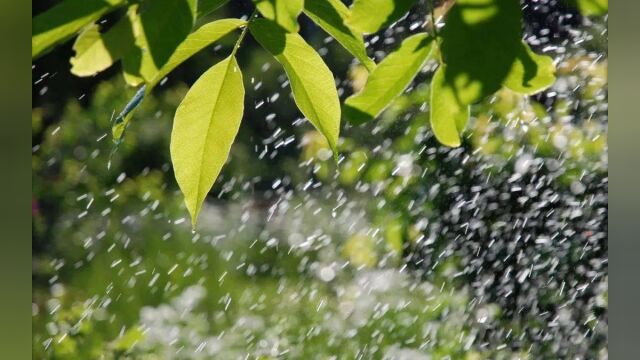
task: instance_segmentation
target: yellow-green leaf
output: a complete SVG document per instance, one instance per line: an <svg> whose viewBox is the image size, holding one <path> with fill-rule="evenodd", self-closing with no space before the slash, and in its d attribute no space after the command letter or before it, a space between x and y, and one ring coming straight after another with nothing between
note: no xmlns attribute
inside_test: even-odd
<svg viewBox="0 0 640 360"><path fill-rule="evenodd" d="M222 19L205 24L189 35L177 48L165 64L156 74L150 82L147 92L164 77L187 59L203 49L241 26L246 25L246 21L238 19Z"/></svg>
<svg viewBox="0 0 640 360"><path fill-rule="evenodd" d="M289 32L299 32L299 25L297 19L304 7L304 0L255 0L257 10L266 18L275 22Z"/></svg>
<svg viewBox="0 0 640 360"><path fill-rule="evenodd" d="M176 111L171 137L170 152L176 180L185 198L185 202L194 226L203 203L227 159L233 142L238 132L244 109L244 89L241 71L234 56L230 56L212 67L199 78L190 89Z"/></svg>
<svg viewBox="0 0 640 360"><path fill-rule="evenodd" d="M578 9L583 16L600 16L608 14L608 0L574 0L577 4Z"/></svg>
<svg viewBox="0 0 640 360"><path fill-rule="evenodd" d="M311 0L304 3L304 13L330 35L338 41L341 45L361 62L366 67L369 72L373 71L376 65L374 61L369 58L364 43L363 38L361 33L348 27L345 23L349 16L349 9L339 0Z"/></svg>
<svg viewBox="0 0 640 360"><path fill-rule="evenodd" d="M64 0L50 9L34 17L32 21L32 58L36 58L40 56L57 44L70 38L85 26L97 20L103 15L120 6L126 4L126 0Z"/></svg>
<svg viewBox="0 0 640 360"><path fill-rule="evenodd" d="M326 137L335 157L337 156L337 142L339 137L341 109L333 75L322 59L314 49L306 43L302 37L296 33L288 33L272 21L265 19L258 19L250 23L250 30L254 38L282 64L289 79L295 103L307 119Z"/></svg>
<svg viewBox="0 0 640 360"><path fill-rule="evenodd" d="M115 62L122 58L128 51L132 50L135 41L132 30L132 26L128 16L123 16L114 26L104 33L100 33L98 25L92 24L81 33L76 40L73 46L75 54L70 61L72 66L71 71L75 76L92 76L108 68Z"/></svg>
<svg viewBox="0 0 640 360"><path fill-rule="evenodd" d="M455 91L452 85L448 82L446 71L447 65L441 65L435 73L431 83L430 118L430 123L435 136L439 142L445 145L453 147L457 147L461 145L460 135L466 126L469 116L469 106L460 104L457 99Z"/></svg>
<svg viewBox="0 0 640 360"><path fill-rule="evenodd" d="M535 54L527 44L523 42L509 73L503 84L508 88L519 93L529 95L542 91L551 86L555 81L555 67L552 57Z"/></svg>
<svg viewBox="0 0 640 360"><path fill-rule="evenodd" d="M354 0L351 10L351 16L346 24L351 27L365 34L374 33L385 27L390 25L406 14L409 10L416 2L416 0Z"/></svg>
<svg viewBox="0 0 640 360"><path fill-rule="evenodd" d="M346 99L344 109L345 118L352 123L361 124L374 119L398 96L408 87L413 79L422 68L432 50L432 39L427 33L419 33L405 39L396 50L388 55L369 76L366 84L362 90Z"/></svg>

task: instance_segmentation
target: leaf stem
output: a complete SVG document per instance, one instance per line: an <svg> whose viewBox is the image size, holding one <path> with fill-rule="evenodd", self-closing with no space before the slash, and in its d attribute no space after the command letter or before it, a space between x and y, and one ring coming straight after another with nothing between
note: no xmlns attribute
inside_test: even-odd
<svg viewBox="0 0 640 360"><path fill-rule="evenodd" d="M431 22L431 26L434 38L437 39L438 37L438 32L436 20L435 15L435 8L436 0L431 0L430 3L431 3L430 10Z"/></svg>
<svg viewBox="0 0 640 360"><path fill-rule="evenodd" d="M247 32L248 32L249 26L252 20L256 17L257 13L257 7L251 14L247 22L238 39L235 44L231 53L231 56L234 56L241 45L245 37Z"/></svg>

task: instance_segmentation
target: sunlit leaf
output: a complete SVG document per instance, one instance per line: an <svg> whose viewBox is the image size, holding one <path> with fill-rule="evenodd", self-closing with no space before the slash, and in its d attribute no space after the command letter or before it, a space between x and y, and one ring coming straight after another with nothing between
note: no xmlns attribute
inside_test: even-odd
<svg viewBox="0 0 640 360"><path fill-rule="evenodd" d="M385 27L389 26L403 16L416 2L416 0L354 0L351 10L351 16L347 23L351 27L363 33L374 33Z"/></svg>
<svg viewBox="0 0 640 360"><path fill-rule="evenodd" d="M150 93L154 86L179 65L193 55L231 32L241 26L245 25L246 21L235 19L222 19L204 25L187 37L178 47L164 66L161 68L147 85L144 92L146 94ZM132 117L134 107L123 116L117 117L112 130L113 137L116 142L120 140L125 129ZM127 60L136 60L132 57L128 57L123 63L123 67L126 81L134 86L141 84L143 79L134 75L127 73L128 67Z"/></svg>
<svg viewBox="0 0 640 360"><path fill-rule="evenodd" d="M445 145L453 147L457 147L461 145L460 135L466 126L469 116L469 106L462 104L457 100L455 90L447 81L447 65L441 65L435 73L431 83L430 118L430 123L435 136L439 142Z"/></svg>
<svg viewBox="0 0 640 360"><path fill-rule="evenodd" d="M97 20L102 16L112 10L127 3L126 0L64 0L50 9L34 17L32 21L32 58L37 58L57 44L70 38L85 26Z"/></svg>
<svg viewBox="0 0 640 360"><path fill-rule="evenodd" d="M333 152L337 157L337 143L339 135L341 113L339 100L333 75L322 59L312 47L307 44L301 36L296 33L287 33L283 29L273 22L265 19L257 19L250 24L250 29L254 38L282 64L290 81L294 100L298 107L308 120L326 137Z"/></svg>
<svg viewBox="0 0 640 360"><path fill-rule="evenodd" d="M238 19L222 19L205 24L192 33L177 47L175 51L170 57L166 63L156 74L150 82L151 85L147 91L161 80L169 73L186 60L206 47L217 41L234 30L246 24L246 21Z"/></svg>
<svg viewBox="0 0 640 360"><path fill-rule="evenodd" d="M172 162L177 183L185 197L185 202L194 226L203 203L227 159L233 142L238 132L244 109L244 89L242 75L235 58L231 56L212 67L196 81L176 110L170 144Z"/></svg>
<svg viewBox="0 0 640 360"><path fill-rule="evenodd" d="M261 14L266 18L275 22L289 32L299 32L299 25L297 19L304 7L304 0L255 0L256 7Z"/></svg>
<svg viewBox="0 0 640 360"><path fill-rule="evenodd" d="M608 0L573 0L576 4L581 14L585 16L600 16L608 14Z"/></svg>
<svg viewBox="0 0 640 360"><path fill-rule="evenodd" d="M519 1L503 0L458 0L447 15L446 24L441 32L442 41L441 50L443 60L447 65L447 80L455 89L459 100L464 104L472 104L492 94L500 88L517 56L521 45L521 13Z"/></svg>
<svg viewBox="0 0 640 360"><path fill-rule="evenodd" d="M370 75L363 89L345 100L344 112L345 118L352 123L360 124L374 119L399 95L406 89L425 63L432 49L432 38L425 33L419 33L404 40L396 50L388 55L376 68Z"/></svg>
<svg viewBox="0 0 640 360"><path fill-rule="evenodd" d="M504 82L504 86L519 93L530 95L541 91L552 85L555 81L555 66L551 57L534 53L527 44L523 42L516 58L507 77Z"/></svg>
<svg viewBox="0 0 640 360"><path fill-rule="evenodd" d="M341 45L361 62L367 69L370 73L376 67L375 63L368 57L362 36L362 34L348 27L345 22L349 17L349 9L339 0L313 0L305 2L304 13L330 35L338 41Z"/></svg>
<svg viewBox="0 0 640 360"><path fill-rule="evenodd" d="M114 26L104 33L100 33L99 26L94 24L85 29L78 37L75 42L73 47L75 54L70 61L72 66L71 71L74 75L81 76L91 76L108 68L115 62L121 59L127 52L132 50L135 41L132 30L132 25L127 15L117 22Z"/></svg>

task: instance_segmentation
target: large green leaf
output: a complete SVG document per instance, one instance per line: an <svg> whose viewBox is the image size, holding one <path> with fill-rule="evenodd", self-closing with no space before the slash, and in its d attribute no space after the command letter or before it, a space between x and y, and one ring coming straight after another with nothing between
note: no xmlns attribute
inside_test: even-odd
<svg viewBox="0 0 640 360"><path fill-rule="evenodd" d="M266 18L275 22L289 32L299 32L299 25L297 19L304 7L304 0L255 0L256 7L261 14Z"/></svg>
<svg viewBox="0 0 640 360"><path fill-rule="evenodd" d="M362 36L362 34L352 29L344 24L349 17L349 9L339 0L310 0L305 2L304 13L330 35L334 38L347 50L354 56L371 72L376 66L373 60L368 57Z"/></svg>
<svg viewBox="0 0 640 360"><path fill-rule="evenodd" d="M301 36L296 33L288 33L272 21L264 19L258 19L250 23L250 30L254 38L282 64L290 81L294 100L298 107L305 116L327 139L330 146L334 153L334 157L337 157L337 142L339 137L341 109L333 75L322 59L312 47L307 44Z"/></svg>
<svg viewBox="0 0 640 360"><path fill-rule="evenodd" d="M198 0L197 5L197 18L203 17L214 11L229 1L230 0Z"/></svg>
<svg viewBox="0 0 640 360"><path fill-rule="evenodd" d="M246 25L246 21L238 19L222 19L205 24L192 33L181 43L170 57L166 63L156 74L150 82L147 92L164 77L179 65L192 56L203 49L241 26Z"/></svg>
<svg viewBox="0 0 640 360"><path fill-rule="evenodd" d="M194 32L189 35L185 41L181 43L166 63L154 76L145 88L144 94L150 93L154 86L179 65L193 55L234 30L246 24L246 21L235 19L221 19L204 25ZM123 116L118 116L115 121L112 133L115 141L119 141L133 114L134 107ZM136 76L128 73L130 61L138 60L141 58L134 56L128 56L123 62L123 68L125 75L125 80L130 84L136 86L143 82L142 78Z"/></svg>
<svg viewBox="0 0 640 360"><path fill-rule="evenodd" d="M523 42L516 58L507 77L504 82L504 86L514 91L528 95L534 94L547 88L555 82L555 75L554 77L555 67L552 58L534 53L528 45Z"/></svg>
<svg viewBox="0 0 640 360"><path fill-rule="evenodd" d="M40 56L57 44L70 38L85 26L97 20L102 16L112 10L127 3L126 0L65 0L48 10L34 17L32 21L32 58L36 58Z"/></svg>
<svg viewBox="0 0 640 360"><path fill-rule="evenodd" d="M196 0L165 0L145 2L141 5L139 15L134 23L134 32L136 36L136 44L141 50L137 56L127 60L129 64L133 64L130 69L133 75L140 76L147 82L151 81L160 68L164 65L180 43L184 40L191 31L195 20Z"/></svg>
<svg viewBox="0 0 640 360"><path fill-rule="evenodd" d="M405 14L416 2L416 0L354 0L351 10L351 16L347 23L351 27L363 33L374 33L385 27L389 26Z"/></svg>
<svg viewBox="0 0 640 360"><path fill-rule="evenodd" d="M507 76L518 54L521 44L521 19L520 2L513 0L457 0L447 15L446 25L441 32L442 43L441 48L442 57L447 66L447 82L455 88L459 100L464 104L471 104L477 102L498 90Z"/></svg>
<svg viewBox="0 0 640 360"><path fill-rule="evenodd" d="M396 50L388 55L376 68L370 75L364 88L358 93L347 98L344 105L344 115L347 120L357 125L374 119L398 96L408 87L413 79L422 68L432 50L433 39L425 33L418 33L404 40Z"/></svg>
<svg viewBox="0 0 640 360"><path fill-rule="evenodd" d="M447 83L447 65L441 65L435 73L431 83L430 95L430 123L435 136L439 142L447 146L456 147L460 146L461 142L460 135L466 126L469 116L469 105L462 105L457 99L455 91L451 84Z"/></svg>
<svg viewBox="0 0 640 360"><path fill-rule="evenodd" d="M132 25L128 16L123 16L114 26L104 33L100 33L98 25L92 24L81 33L76 40L73 47L75 54L70 61L72 66L71 72L77 76L92 76L108 68L115 62L119 60L129 51L133 51L135 40L132 30Z"/></svg>
<svg viewBox="0 0 640 360"><path fill-rule="evenodd" d="M212 67L197 80L186 95L176 111L171 137L170 152L176 180L185 198L185 202L194 226L203 203L227 159L233 142L238 132L244 109L244 89L241 71L234 56L230 56Z"/></svg>

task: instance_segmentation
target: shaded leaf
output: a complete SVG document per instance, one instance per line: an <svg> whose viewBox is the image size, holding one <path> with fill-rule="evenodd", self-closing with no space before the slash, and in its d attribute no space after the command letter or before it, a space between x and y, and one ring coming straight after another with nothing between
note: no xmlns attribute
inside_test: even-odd
<svg viewBox="0 0 640 360"><path fill-rule="evenodd" d="M241 71L234 56L230 56L212 67L195 82L177 109L174 120L170 146L172 162L177 183L185 197L185 202L194 226L203 203L227 159L233 142L238 132L244 109L244 89Z"/></svg>
<svg viewBox="0 0 640 360"><path fill-rule="evenodd" d="M322 59L312 47L308 45L302 37L296 33L287 33L279 26L273 22L265 19L257 19L250 24L250 30L254 38L282 64L290 81L293 95L296 104L304 115L327 139L335 157L337 157L337 142L339 137L341 109L333 75Z"/></svg>
<svg viewBox="0 0 640 360"><path fill-rule="evenodd" d="M469 106L461 104L457 99L454 88L448 83L446 74L448 65L441 65L435 73L431 83L430 95L430 121L431 127L438 141L443 144L452 147L457 147L461 145L460 135L466 126L469 116Z"/></svg>
<svg viewBox="0 0 640 360"><path fill-rule="evenodd" d="M92 24L81 33L76 40L73 46L75 54L70 61L72 66L71 71L75 76L91 76L108 68L115 62L121 59L128 51L132 50L135 41L130 20L127 16L123 16L114 26L104 33L100 33L98 25Z"/></svg>
<svg viewBox="0 0 640 360"><path fill-rule="evenodd" d="M366 84L362 90L346 99L344 106L344 115L347 120L356 124L361 124L373 120L398 96L406 89L423 66L432 50L432 38L425 33L418 33L404 40L397 49L386 57L369 76Z"/></svg>
<svg viewBox="0 0 640 360"><path fill-rule="evenodd" d="M32 20L32 58L36 58L40 56L57 44L70 38L85 26L94 22L105 14L118 7L126 4L126 0L64 0L50 9L36 16Z"/></svg>
<svg viewBox="0 0 640 360"><path fill-rule="evenodd" d="M139 15L134 23L134 32L136 36L136 44L140 48L139 59L134 58L128 61L138 66L138 72L132 71L135 75L140 75L147 82L151 81L157 72L167 61L176 48L187 36L191 31L195 20L196 0L166 0L145 2L140 7Z"/></svg>
<svg viewBox="0 0 640 360"><path fill-rule="evenodd" d="M216 10L230 0L198 0L197 5L197 14L196 18L200 18L205 16Z"/></svg>
<svg viewBox="0 0 640 360"><path fill-rule="evenodd" d="M255 0L257 10L264 16L264 17L275 22L289 32L299 32L299 25L297 19L304 7L304 0Z"/></svg>
<svg viewBox="0 0 640 360"><path fill-rule="evenodd" d="M507 77L504 82L504 86L519 93L529 95L537 93L551 86L555 81L555 67L552 57L535 54L527 44L523 42L516 58Z"/></svg>
<svg viewBox="0 0 640 360"><path fill-rule="evenodd" d="M519 1L503 0L457 0L448 14L445 26L441 32L441 53L444 61L447 65L447 82L455 88L459 101L464 104L471 104L479 101L485 97L492 94L500 88L517 56L521 45L521 16L520 5Z"/></svg>
<svg viewBox="0 0 640 360"><path fill-rule="evenodd" d="M390 25L399 19L408 12L411 7L416 3L416 0L354 0L351 10L351 16L346 24L363 33L374 33L385 27Z"/></svg>
<svg viewBox="0 0 640 360"><path fill-rule="evenodd" d="M305 2L304 9L304 13L330 35L334 38L348 51L354 56L371 72L376 66L375 62L368 57L361 33L348 27L345 23L349 16L349 9L339 0L311 0Z"/></svg>

